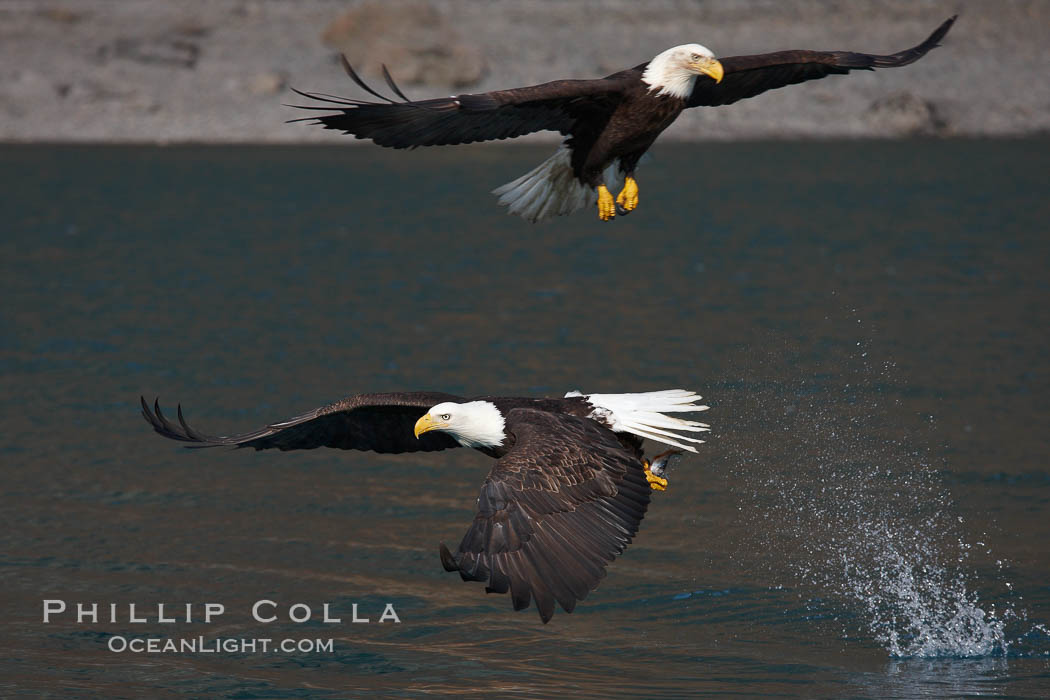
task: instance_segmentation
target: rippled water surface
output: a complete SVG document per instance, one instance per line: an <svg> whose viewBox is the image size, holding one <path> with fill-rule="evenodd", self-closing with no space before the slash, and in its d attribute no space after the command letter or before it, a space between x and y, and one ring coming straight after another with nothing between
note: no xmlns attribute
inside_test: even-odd
<svg viewBox="0 0 1050 700"><path fill-rule="evenodd" d="M641 171L641 208L630 217L602 225L591 211L538 227L507 217L487 191L533 166L549 148L499 147L404 153L368 148L143 148L3 147L0 339L3 490L0 494L0 695L318 697L421 695L551 696L1044 697L1050 694L1050 448L1048 141L664 145ZM441 569L436 546L462 537L489 461L470 451L398 456L334 452L187 451L154 435L139 415L138 394L182 403L191 421L217 433L251 429L355 392L415 389L519 395L631 391L683 386L704 394L713 431L699 454L677 465L668 492L656 495L637 539L573 615L558 612L549 625ZM332 640L332 651L111 652L115 639L198 639ZM43 624L43 600L65 600L71 611ZM250 609L257 600L273 600L274 623L255 621ZM76 623L75 604L100 603L99 621ZM291 623L287 609L300 602L313 610L310 622ZM203 604L224 604L226 613L205 624ZM157 603L177 611L175 623L157 622ZM401 623L377 621L389 602ZM130 602L148 622L128 621ZM322 622L324 603L341 623Z"/></svg>

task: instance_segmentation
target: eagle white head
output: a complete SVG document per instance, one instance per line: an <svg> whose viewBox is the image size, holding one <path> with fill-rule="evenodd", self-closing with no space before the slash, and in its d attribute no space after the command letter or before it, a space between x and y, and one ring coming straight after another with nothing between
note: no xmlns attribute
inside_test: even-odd
<svg viewBox="0 0 1050 700"><path fill-rule="evenodd" d="M436 430L448 433L463 447L494 447L500 445L505 439L505 420L502 414L493 403L486 401L473 401L465 403L446 402L434 406L415 423L414 432L417 438L424 433Z"/></svg>
<svg viewBox="0 0 1050 700"><path fill-rule="evenodd" d="M717 82L721 82L724 72L722 65L714 56L713 52L699 44L685 44L670 48L654 57L648 64L641 79L650 86L650 91L656 90L658 95L667 95L680 98L687 98L692 92L697 76L706 74Z"/></svg>

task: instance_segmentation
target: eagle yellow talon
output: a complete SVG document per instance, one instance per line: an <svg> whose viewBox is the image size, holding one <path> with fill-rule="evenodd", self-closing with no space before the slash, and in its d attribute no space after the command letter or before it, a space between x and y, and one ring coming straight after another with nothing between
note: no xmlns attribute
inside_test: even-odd
<svg viewBox="0 0 1050 700"><path fill-rule="evenodd" d="M665 491L668 485L668 480L653 474L650 469L650 462L646 459L643 463L644 471L648 483L653 490L661 491Z"/></svg>
<svg viewBox="0 0 1050 700"><path fill-rule="evenodd" d="M606 186L603 184L598 186L597 190L598 194L598 210L599 218L604 221L610 220L614 217L616 212L615 207L615 201Z"/></svg>
<svg viewBox="0 0 1050 700"><path fill-rule="evenodd" d="M632 211L638 206L639 198L639 189L637 183L633 177L627 176L624 182L624 186L617 197L616 201L625 213Z"/></svg>

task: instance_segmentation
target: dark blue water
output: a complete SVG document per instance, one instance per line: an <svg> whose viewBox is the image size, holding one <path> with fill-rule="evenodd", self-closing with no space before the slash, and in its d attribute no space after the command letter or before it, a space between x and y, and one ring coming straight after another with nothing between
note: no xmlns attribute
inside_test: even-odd
<svg viewBox="0 0 1050 700"><path fill-rule="evenodd" d="M484 148L396 154L370 148L2 148L0 374L3 425L0 551L0 694L276 697L454 694L682 697L772 694L788 697L1046 696L1050 691L1050 447L1048 147L1047 141L664 145L641 171L641 208L607 225L590 212L536 227L506 216L487 191L532 167L549 148ZM436 544L461 538L489 461L475 453L381 456L368 453L187 451L154 435L138 414L139 393L183 404L191 421L214 433L248 430L356 392L414 389L517 395L637 391L672 387L696 389L710 406L711 439L672 473L670 490L656 496L639 535L599 588L571 615L558 613L548 625L440 569ZM197 638L332 640L332 651L173 653L111 652L112 640ZM69 612L44 625L43 600L102 604L101 621L78 623ZM192 605L193 622L158 623L157 604ZM276 622L256 622L250 608L258 600L275 601ZM226 613L208 625L199 618L206 602L223 603ZM298 602L313 609L309 623L290 622L287 609ZM149 615L146 623L128 622L128 603ZM401 623L377 623L387 602ZM325 602L342 623L321 622ZM369 624L350 623L354 602Z"/></svg>

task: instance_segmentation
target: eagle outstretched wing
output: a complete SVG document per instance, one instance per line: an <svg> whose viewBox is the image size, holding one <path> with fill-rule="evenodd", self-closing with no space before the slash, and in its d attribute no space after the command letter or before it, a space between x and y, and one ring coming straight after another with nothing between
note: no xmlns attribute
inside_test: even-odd
<svg viewBox="0 0 1050 700"><path fill-rule="evenodd" d="M439 432L427 433L416 439L413 431L414 423L434 405L447 401L464 402L463 398L438 392L416 392L355 395L288 420L271 424L252 432L229 436L215 436L204 434L188 425L183 416L181 405L177 409L177 423L171 421L163 414L157 400L152 409L141 396L142 414L158 434L172 439L190 443L189 447L233 446L254 448L258 450L274 448L284 451L324 447L385 453L426 452L458 447L458 443L448 434Z"/></svg>
<svg viewBox="0 0 1050 700"><path fill-rule="evenodd" d="M926 40L917 46L891 55L876 55L843 51L788 50L765 54L719 58L725 74L720 84L705 76L698 77L687 103L687 107L727 105L762 93L769 90L820 78L833 74L847 74L852 70L871 70L876 68L905 66L916 61L938 45L954 23L955 15L940 25Z"/></svg>
<svg viewBox="0 0 1050 700"><path fill-rule="evenodd" d="M598 585L608 564L625 549L637 531L650 501L650 490L640 460L622 447L612 432L590 420L529 409L513 409L507 416L507 429L515 438L514 446L496 464L481 487L476 517L455 554L441 545L441 559L446 571L458 571L464 580L486 582L488 592L510 593L515 610L525 609L534 598L543 623L551 619L557 601L568 613Z"/></svg>
<svg viewBox="0 0 1050 700"><path fill-rule="evenodd" d="M384 102L372 102L294 90L301 96L327 103L331 106L294 106L305 109L336 112L289 121L310 121L364 139L369 139L381 146L397 148L414 148L419 146L452 145L511 138L543 130L558 131L564 135L575 134L578 127L589 131L604 126L622 95L624 83L619 74L596 80L561 80L528 87L415 101L407 100L384 67L384 75L389 87L402 101L391 100L372 89L359 77L344 57L343 66L352 79L362 88Z"/></svg>

